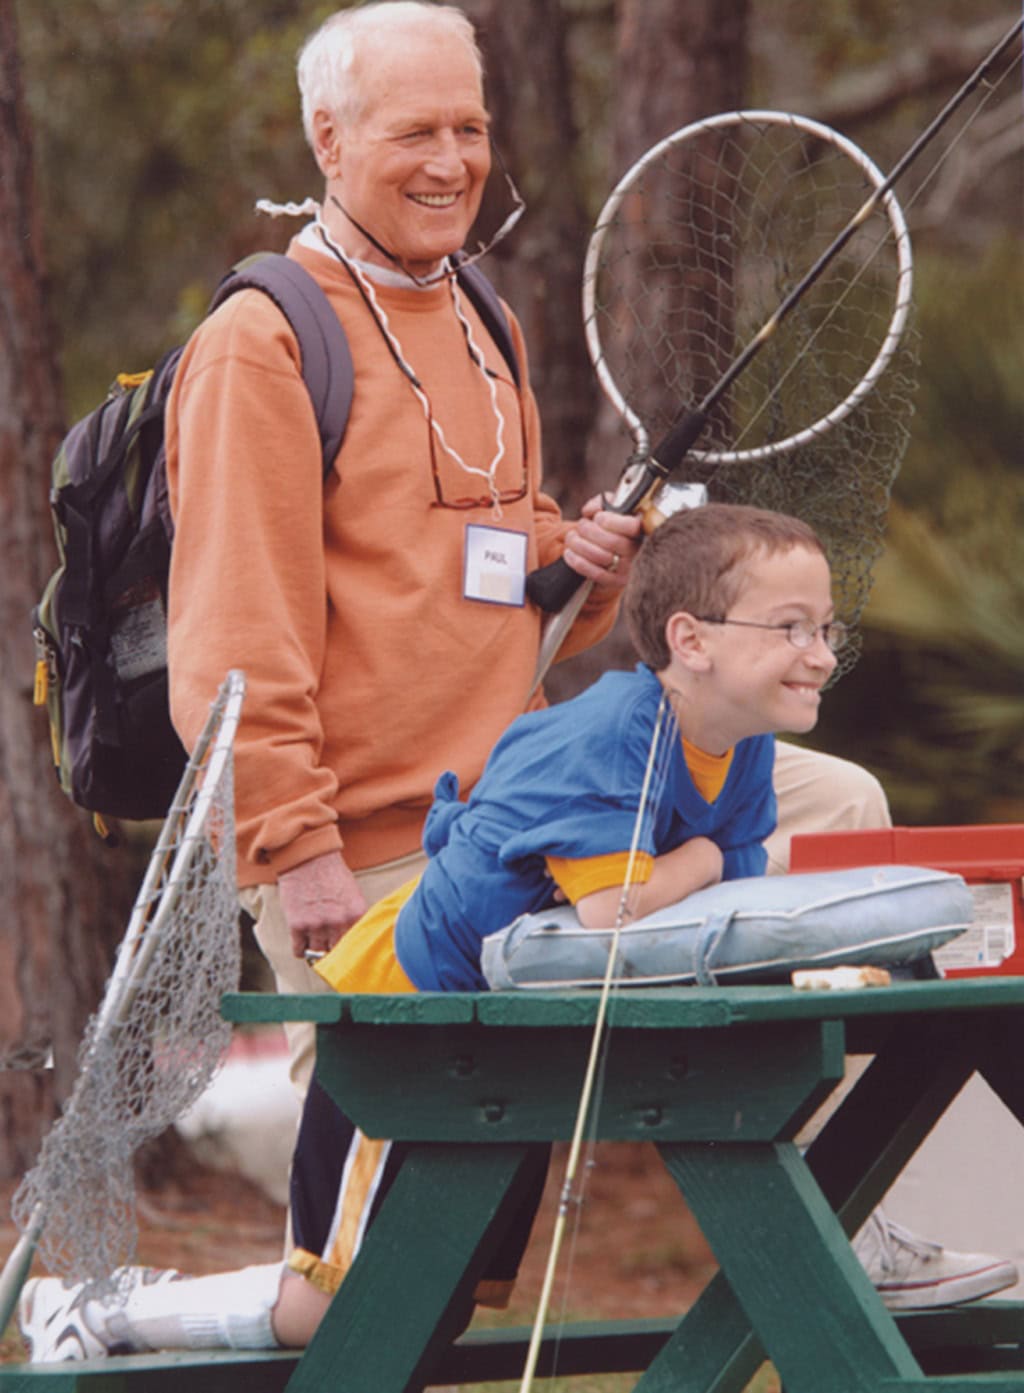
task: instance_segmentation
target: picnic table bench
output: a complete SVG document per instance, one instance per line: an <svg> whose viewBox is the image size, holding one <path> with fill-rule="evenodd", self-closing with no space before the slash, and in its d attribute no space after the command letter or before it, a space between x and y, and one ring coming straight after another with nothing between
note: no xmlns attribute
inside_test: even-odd
<svg viewBox="0 0 1024 1393"><path fill-rule="evenodd" d="M716 1254L722 1271L679 1320L596 1322L550 1330L539 1372L641 1371L641 1393L739 1393L768 1356L792 1393L1024 1393L1024 1304L1004 1300L895 1316L884 1307L844 1237L860 1225L972 1072L979 1071L1020 1121L1024 1121L1024 978L910 982L862 991L801 992L787 986L621 989L610 1003L610 1043L595 1132L598 1139L653 1141ZM472 1330L456 1338L462 1309L520 1196L536 1146L570 1137L597 1008L596 991L286 997L240 994L225 998L224 1013L237 1023L306 1019L318 1021L318 1072L323 1083L367 1133L407 1141L408 1152L351 1271L306 1352L211 1352L122 1357L94 1363L0 1368L0 1393L156 1393L184 1389L191 1393L410 1393L430 1385L519 1378L525 1359L528 1330ZM800 1127L841 1079L847 1053L875 1057L805 1154L792 1141Z"/></svg>

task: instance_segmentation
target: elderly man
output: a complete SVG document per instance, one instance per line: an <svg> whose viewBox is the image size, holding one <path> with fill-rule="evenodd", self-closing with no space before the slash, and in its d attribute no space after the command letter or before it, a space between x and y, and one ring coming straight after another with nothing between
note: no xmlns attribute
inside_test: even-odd
<svg viewBox="0 0 1024 1393"><path fill-rule="evenodd" d="M249 687L235 754L240 886L281 990L322 990L302 955L330 948L367 906L419 869L421 829L438 775L453 768L468 791L497 738L529 702L543 616L521 596L525 571L560 557L596 585L564 651L579 651L609 630L636 545L638 522L587 504L577 524L567 525L541 487L540 429L519 328L510 316L522 389L450 270L479 208L492 160L480 60L469 20L452 7L396 2L336 13L308 42L298 62L305 130L326 184L320 213L288 251L322 286L345 328L355 364L354 402L346 436L325 491L318 438L300 372L296 340L275 307L257 292L241 292L202 326L187 348L168 413L168 470L177 531L171 580L169 649L173 716L187 746L192 744L224 671L243 667ZM301 1086L312 1068L312 1031L293 1032L294 1075Z"/></svg>

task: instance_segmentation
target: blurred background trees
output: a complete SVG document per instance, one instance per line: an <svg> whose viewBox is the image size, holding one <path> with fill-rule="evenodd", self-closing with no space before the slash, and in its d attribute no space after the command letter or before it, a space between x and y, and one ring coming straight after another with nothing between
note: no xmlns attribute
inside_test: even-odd
<svg viewBox="0 0 1024 1393"><path fill-rule="evenodd" d="M0 1068L0 1178L20 1174L32 1160L58 1100L66 1095L75 1076L80 1036L108 971L107 950L116 942L133 894L133 870L124 858L113 863L88 824L55 790L45 725L32 705L34 655L28 616L55 561L47 500L49 460L62 432L53 334L43 295L40 229L33 182L31 134L18 67L11 0L0 0L0 555L0 845L0 879L5 901L0 923L0 1060L15 1067Z"/></svg>
<svg viewBox="0 0 1024 1393"><path fill-rule="evenodd" d="M1018 539L1024 519L1024 264L1021 257L1024 163L1019 68L973 122L958 120L897 191L909 217L917 259L921 381L913 439L896 490L887 552L878 568L861 661L830 695L813 743L859 758L884 778L899 822L937 823L1024 819L1024 648ZM297 224L256 215L255 198L296 199L319 192L319 178L300 133L293 62L300 42L336 5L290 0L2 0L6 70L20 73L30 123L5 137L26 152L29 127L34 142L38 220L30 229L37 287L54 326L49 400L29 407L20 377L5 379L22 398L23 419L71 420L94 404L116 372L147 366L195 325L222 270L253 249L284 246ZM546 469L551 490L569 507L615 480L624 461L586 447L599 404L579 322L579 280L590 224L617 176L650 143L690 120L741 105L778 107L830 121L888 169L1020 11L1007 0L465 0L481 30L498 145L530 208L516 233L488 258L487 269L524 321L546 433ZM13 505L30 493L38 532L49 482L48 461L38 448L8 457L0 472L22 471ZM30 642L6 608L5 682L32 670ZM567 665L553 691L562 697L594 670ZM596 657L603 664L632 661L619 634ZM10 281L17 263L5 256L0 279ZM68 864L67 838L51 854Z"/></svg>

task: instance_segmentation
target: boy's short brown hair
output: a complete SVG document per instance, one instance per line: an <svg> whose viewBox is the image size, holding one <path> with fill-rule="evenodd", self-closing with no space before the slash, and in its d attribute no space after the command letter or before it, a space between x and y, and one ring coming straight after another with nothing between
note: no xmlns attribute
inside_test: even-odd
<svg viewBox="0 0 1024 1393"><path fill-rule="evenodd" d="M676 612L724 618L740 594L744 581L743 563L755 554L768 555L800 547L826 554L814 530L795 517L750 506L714 503L677 513L655 530L642 546L632 568L622 605L630 636L641 660L656 671L662 671L671 661L665 635L667 620Z"/></svg>

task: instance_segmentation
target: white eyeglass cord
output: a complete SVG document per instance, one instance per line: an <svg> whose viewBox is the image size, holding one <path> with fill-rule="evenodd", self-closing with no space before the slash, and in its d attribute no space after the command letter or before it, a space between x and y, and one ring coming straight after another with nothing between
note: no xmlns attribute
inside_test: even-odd
<svg viewBox="0 0 1024 1393"><path fill-rule="evenodd" d="M316 227L325 243L357 280L366 302L388 342L402 371L421 406L426 422L443 450L466 474L484 479L490 495L495 519L501 520L503 513L496 477L498 468L505 455L505 418L500 406L494 377L487 371L482 351L474 338L471 325L462 307L461 298L454 276L448 277L453 308L464 333L471 360L479 370L488 390L488 395L495 422L495 451L486 469L468 464L447 439L442 428L435 419L429 398L404 354L383 307L378 300L373 282L353 259L346 255L331 236L322 218L322 209L316 208Z"/></svg>

